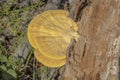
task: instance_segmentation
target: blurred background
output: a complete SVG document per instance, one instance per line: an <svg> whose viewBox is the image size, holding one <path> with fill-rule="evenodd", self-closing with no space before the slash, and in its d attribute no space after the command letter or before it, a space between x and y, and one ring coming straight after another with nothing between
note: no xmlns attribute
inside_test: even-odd
<svg viewBox="0 0 120 80"><path fill-rule="evenodd" d="M27 31L28 25L32 18L36 15L46 10L51 9L66 9L66 6L64 5L68 4L68 0L0 0L0 80L54 80L56 75L57 75L58 69L59 68L52 69L45 66L36 61L33 54L34 50L29 43L27 37L26 33ZM69 0L69 2L71 1L73 0Z"/></svg>

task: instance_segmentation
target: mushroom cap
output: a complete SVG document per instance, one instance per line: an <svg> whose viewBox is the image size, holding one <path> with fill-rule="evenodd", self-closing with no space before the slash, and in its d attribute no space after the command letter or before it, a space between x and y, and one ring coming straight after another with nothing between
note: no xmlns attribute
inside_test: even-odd
<svg viewBox="0 0 120 80"><path fill-rule="evenodd" d="M66 50L69 45L70 42L72 37L75 37L76 41L78 37L78 35L77 31L78 27L77 25L69 16L69 15L68 11L62 10L50 10L46 11L38 15L34 18L32 20L29 25L28 32L28 37L29 41L34 48L38 50L42 54L51 59L62 59L66 58Z"/></svg>
<svg viewBox="0 0 120 80"><path fill-rule="evenodd" d="M51 14L56 14L66 16L70 15L69 14L67 11L61 10L49 10L47 11L46 11L42 13L35 16L31 21L28 26L28 30L27 33L28 39L30 43L32 46L32 47L36 48L35 40L34 40L36 36L39 32L37 32L38 28L39 30L42 23L43 25L44 21L44 18L41 16L45 15L43 16L49 16ZM39 34L46 35L48 34L46 34L42 33L44 34L41 33ZM34 36L33 37L33 35L34 35ZM49 36L50 35L48 35L48 36Z"/></svg>
<svg viewBox="0 0 120 80"><path fill-rule="evenodd" d="M54 59L47 57L46 56L42 54L36 49L34 53L35 58L44 65L50 67L54 67L52 68L63 66L66 62L66 58L62 59L57 60L59 59Z"/></svg>

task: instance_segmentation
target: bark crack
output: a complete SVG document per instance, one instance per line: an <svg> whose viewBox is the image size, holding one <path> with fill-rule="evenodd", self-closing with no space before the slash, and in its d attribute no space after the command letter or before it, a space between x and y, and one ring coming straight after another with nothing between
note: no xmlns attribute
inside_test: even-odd
<svg viewBox="0 0 120 80"><path fill-rule="evenodd" d="M86 51L86 41L84 47L83 51L82 58L84 58Z"/></svg>

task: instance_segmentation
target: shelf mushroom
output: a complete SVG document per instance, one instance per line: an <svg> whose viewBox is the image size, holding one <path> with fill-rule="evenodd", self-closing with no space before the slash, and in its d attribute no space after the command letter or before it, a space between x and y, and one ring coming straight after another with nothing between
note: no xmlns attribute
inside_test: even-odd
<svg viewBox="0 0 120 80"><path fill-rule="evenodd" d="M79 36L77 32L78 28L77 24L69 17L69 12L64 10L48 10L34 17L30 23L28 27L28 33L27 31L28 39L29 41L33 48L34 46L35 50L35 53L34 53L37 60L43 64L49 67L58 67L63 66L66 62L66 50L69 45L71 41L71 38L75 38L73 39L77 40Z"/></svg>
<svg viewBox="0 0 120 80"><path fill-rule="evenodd" d="M37 50L36 49L34 54L37 60L46 66L51 67L55 68L53 67L63 66L65 64L66 60L66 58L60 59L54 59L47 57L42 54Z"/></svg>

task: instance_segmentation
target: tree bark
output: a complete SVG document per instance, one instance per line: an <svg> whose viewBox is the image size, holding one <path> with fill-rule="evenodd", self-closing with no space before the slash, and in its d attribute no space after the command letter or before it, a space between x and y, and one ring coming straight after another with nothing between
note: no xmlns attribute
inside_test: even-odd
<svg viewBox="0 0 120 80"><path fill-rule="evenodd" d="M78 31L80 35L79 39L77 42L73 41L73 42L69 49L67 53L67 64L63 67L60 70L60 74L58 78L58 80L119 80L120 78L119 73L120 61L120 22L120 0L90 0L92 1L84 0L72 0L74 1L71 5L72 7L70 11L71 15L72 18L78 23L79 29Z"/></svg>

